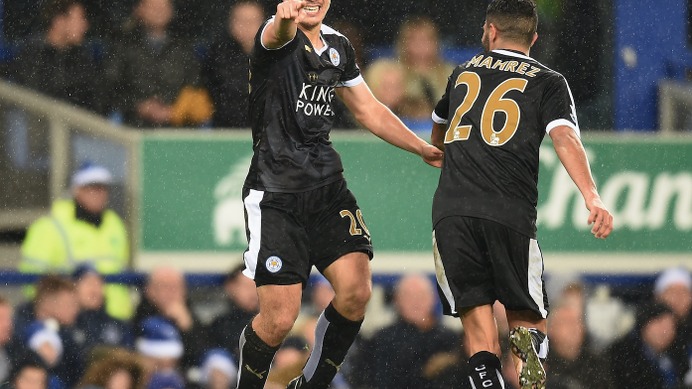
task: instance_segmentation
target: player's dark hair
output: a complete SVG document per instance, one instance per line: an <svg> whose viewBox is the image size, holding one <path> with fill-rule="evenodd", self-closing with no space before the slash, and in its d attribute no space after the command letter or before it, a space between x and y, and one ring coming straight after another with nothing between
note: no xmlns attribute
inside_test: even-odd
<svg viewBox="0 0 692 389"><path fill-rule="evenodd" d="M530 45L537 30L538 19L536 5L533 0L492 0L488 6L486 13L486 22L495 26L503 38L525 44Z"/></svg>

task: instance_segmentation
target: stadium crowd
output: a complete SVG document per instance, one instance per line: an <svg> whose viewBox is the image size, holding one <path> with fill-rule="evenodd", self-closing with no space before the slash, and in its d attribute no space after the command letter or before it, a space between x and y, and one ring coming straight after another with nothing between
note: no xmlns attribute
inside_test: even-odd
<svg viewBox="0 0 692 389"><path fill-rule="evenodd" d="M104 3L93 0L35 0L19 2L5 2L3 26L5 40L1 74L6 79L104 115L116 122L139 128L174 127L247 128L248 58L256 30L275 10L276 2L266 0L240 0L229 3L221 1L132 0ZM423 2L349 0L333 2L327 22L348 37L360 55L359 64L375 94L415 130L429 131L431 106L440 98L453 64L444 59L443 52L454 54L457 48L479 50L478 34L483 22L485 3L438 0L435 7L429 7ZM533 54L536 58L564 73L573 82L572 89L578 106L588 107L602 92L598 78L578 74L600 62L598 7L587 1L541 0L538 4L541 15L541 38ZM562 15L570 13L579 6L576 19L592 22L589 28L562 33ZM559 61L577 45L590 53L579 68ZM337 107L335 128L356 128L357 124L344 107ZM608 128L605 116L588 114L583 118L583 128ZM464 15L464 24L457 21L457 15ZM608 111L601 105L599 113Z"/></svg>
<svg viewBox="0 0 692 389"><path fill-rule="evenodd" d="M223 286L213 291L224 297L215 300L215 309L209 309L209 286L201 297L187 288L184 274L172 267L160 266L150 272L142 288L130 288L136 307L133 317L117 319L105 312L105 279L90 262L84 262L68 274L46 274L37 282L34 297L14 305L5 297L0 298L0 379L11 388L234 388L238 358L238 339L245 324L258 311L254 282L242 275L242 265L235 267L224 276ZM549 324L551 348L546 364L550 389L585 388L692 388L692 374L689 370L692 281L689 271L681 268L669 268L657 276L650 298L626 305L619 299L609 298L606 302L577 278L548 278L553 294ZM466 356L463 351L463 330L442 320L432 279L428 275L408 274L399 278L387 292L379 323L362 332L330 388L394 389L409 388L471 388L466 379ZM268 374L267 388L281 388L302 369L314 339L316 316L331 299L333 292L325 279L318 275L312 277L306 290L306 305L294 330L281 347ZM505 343L504 377L508 388L519 388ZM502 339L508 339L502 305L496 304L495 309Z"/></svg>

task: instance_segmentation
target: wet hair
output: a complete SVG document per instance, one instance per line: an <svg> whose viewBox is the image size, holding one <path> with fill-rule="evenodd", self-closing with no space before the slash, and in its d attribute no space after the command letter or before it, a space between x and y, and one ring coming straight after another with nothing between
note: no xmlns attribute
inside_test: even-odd
<svg viewBox="0 0 692 389"><path fill-rule="evenodd" d="M492 0L488 6L486 13L486 22L495 26L503 38L509 40L528 45L531 45L534 35L537 30L538 19L536 5L533 0Z"/></svg>

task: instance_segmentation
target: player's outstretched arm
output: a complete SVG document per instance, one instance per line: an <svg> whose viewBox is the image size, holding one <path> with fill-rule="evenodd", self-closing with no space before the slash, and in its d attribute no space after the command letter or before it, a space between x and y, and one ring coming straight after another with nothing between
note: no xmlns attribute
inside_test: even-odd
<svg viewBox="0 0 692 389"><path fill-rule="evenodd" d="M602 202L595 185L591 172L587 156L580 139L571 127L565 126L560 126L551 130L550 133L556 153L570 176L577 186L582 194L587 208L590 212L587 223L592 225L592 234L597 238L603 239L607 238L612 231L613 227L613 218Z"/></svg>
<svg viewBox="0 0 692 389"><path fill-rule="evenodd" d="M356 120L375 135L391 144L418 155L427 163L436 167L441 167L443 156L443 152L436 147L431 145L419 137L404 125L398 117L392 113L390 109L376 99L366 84L362 82L356 86L336 89L339 96L353 114Z"/></svg>
<svg viewBox="0 0 692 389"><path fill-rule="evenodd" d="M305 0L285 0L277 5L277 9L274 21L269 24L265 29L261 38L263 44L266 48L275 49L283 46L294 38L297 31L297 27L304 15L301 11L305 4Z"/></svg>

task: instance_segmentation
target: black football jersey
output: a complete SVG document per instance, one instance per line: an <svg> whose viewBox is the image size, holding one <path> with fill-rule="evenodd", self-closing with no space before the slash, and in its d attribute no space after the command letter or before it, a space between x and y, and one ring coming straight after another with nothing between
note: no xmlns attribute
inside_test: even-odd
<svg viewBox="0 0 692 389"><path fill-rule="evenodd" d="M571 127L579 134L579 130L573 98L565 78L531 58L518 52L507 50L495 50L476 55L469 61L456 68L450 77L446 92L433 111L433 121L446 125L444 162L433 204L433 225L443 218L452 215L482 218L498 222L532 238L536 236L536 209L538 194L539 148L545 134L554 128L563 125Z"/></svg>
<svg viewBox="0 0 692 389"><path fill-rule="evenodd" d="M260 36L271 19L260 28L256 38L250 66L250 118L252 130L254 154L245 184L249 188L274 192L302 192L323 186L342 178L343 169L340 157L332 145L329 135L334 119L333 101L335 97L335 88L355 86L364 80L355 61L355 51L347 38L330 27L323 25L321 29L323 48L316 50L303 32L299 28L294 39L279 49L268 49L263 46Z"/></svg>

